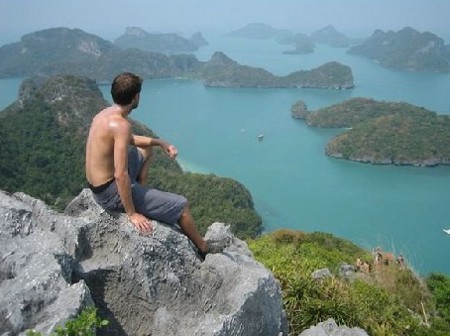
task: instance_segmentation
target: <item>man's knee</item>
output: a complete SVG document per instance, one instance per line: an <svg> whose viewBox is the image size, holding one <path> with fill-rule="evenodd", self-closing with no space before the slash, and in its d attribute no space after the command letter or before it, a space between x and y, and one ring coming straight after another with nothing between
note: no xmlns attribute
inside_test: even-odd
<svg viewBox="0 0 450 336"><path fill-rule="evenodd" d="M153 147L149 146L144 148L138 147L137 148L141 154L144 159L145 162L150 161L153 156Z"/></svg>

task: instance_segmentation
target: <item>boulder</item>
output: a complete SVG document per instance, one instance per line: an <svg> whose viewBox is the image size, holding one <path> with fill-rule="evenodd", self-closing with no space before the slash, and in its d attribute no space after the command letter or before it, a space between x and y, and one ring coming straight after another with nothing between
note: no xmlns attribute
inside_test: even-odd
<svg viewBox="0 0 450 336"><path fill-rule="evenodd" d="M299 336L368 336L367 332L360 328L356 327L350 328L346 326L338 326L334 320L331 318L326 321L318 323L317 325L310 328L302 332Z"/></svg>
<svg viewBox="0 0 450 336"><path fill-rule="evenodd" d="M20 193L11 195L0 192L0 256L2 261L0 268L0 335L18 334L32 328L47 334L55 325L63 323L88 305L96 304L100 316L109 320L109 325L97 333L102 335L287 335L287 321L282 306L280 285L269 270L254 260L245 242L235 238L226 224L214 223L206 233L207 238L228 240L231 245L220 254L208 255L203 261L195 247L179 228L153 221L155 229L151 235L140 235L129 223L124 214L105 211L94 202L90 190L85 189L67 207L64 214L54 212L42 202Z"/></svg>

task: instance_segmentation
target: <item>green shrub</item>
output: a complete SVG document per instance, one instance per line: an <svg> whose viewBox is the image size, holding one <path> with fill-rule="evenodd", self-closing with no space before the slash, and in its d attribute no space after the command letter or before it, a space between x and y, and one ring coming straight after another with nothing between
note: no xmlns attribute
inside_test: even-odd
<svg viewBox="0 0 450 336"><path fill-rule="evenodd" d="M82 311L75 319L67 321L64 327L60 326L57 326L51 336L96 336L96 330L105 326L110 322L97 317L97 309L94 307L89 307ZM31 330L26 333L27 336L41 336L42 333Z"/></svg>
<svg viewBox="0 0 450 336"><path fill-rule="evenodd" d="M309 327L332 317L338 324L363 328L371 336L439 336L448 335L450 323L445 319L449 317L450 297L450 278L440 275L429 276L427 282L430 292L419 277L410 270L393 264L379 268L367 274L357 272L350 279L339 277L338 272L339 266L344 262L352 265L357 258L368 261L372 259L371 254L348 241L334 237L330 234L317 232L309 234L288 230L279 230L247 242L257 260L271 270L280 282L283 293L283 304L289 320L291 333L296 336ZM311 276L312 271L328 267L333 276L315 281ZM436 305L437 313L430 315Z"/></svg>

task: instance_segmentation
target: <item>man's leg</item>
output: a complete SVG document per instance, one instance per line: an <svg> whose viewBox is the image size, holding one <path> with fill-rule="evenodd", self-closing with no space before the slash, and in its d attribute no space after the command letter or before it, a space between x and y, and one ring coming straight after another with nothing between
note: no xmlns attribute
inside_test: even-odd
<svg viewBox="0 0 450 336"><path fill-rule="evenodd" d="M197 247L201 252L206 252L207 247L205 241L198 231L193 218L188 204L187 203L179 219L178 223L183 231Z"/></svg>
<svg viewBox="0 0 450 336"><path fill-rule="evenodd" d="M197 247L202 254L211 253L219 253L226 247L225 244L214 242L206 242L197 230L189 205L184 197L186 204L184 207L181 215L178 220L178 223L183 232ZM144 160L142 167L138 174L137 181L142 187L137 189L143 189L143 194L137 195L136 199L140 199L144 200L147 198L143 195L148 192L148 188L144 188L148 178L148 173L153 155L152 147L146 148L141 148L137 147L138 151L141 153ZM154 217L149 212L142 209L142 213L150 218ZM151 197L146 200L148 201L153 198ZM169 223L171 221L165 221Z"/></svg>
<svg viewBox="0 0 450 336"><path fill-rule="evenodd" d="M153 157L153 147L142 148L138 147L137 148L139 152L140 152L144 159L144 162L140 171L139 171L137 179L138 183L144 186L147 185L149 168Z"/></svg>

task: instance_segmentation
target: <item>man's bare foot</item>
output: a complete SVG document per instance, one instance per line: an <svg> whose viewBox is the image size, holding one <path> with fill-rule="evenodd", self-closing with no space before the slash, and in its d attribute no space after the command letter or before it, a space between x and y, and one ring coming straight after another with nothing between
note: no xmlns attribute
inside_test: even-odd
<svg viewBox="0 0 450 336"><path fill-rule="evenodd" d="M230 245L229 244L226 240L221 239L223 240L206 240L204 249L199 249L199 253L202 258L205 259L206 255L209 254L215 254L220 253L226 248Z"/></svg>

